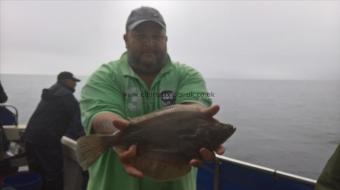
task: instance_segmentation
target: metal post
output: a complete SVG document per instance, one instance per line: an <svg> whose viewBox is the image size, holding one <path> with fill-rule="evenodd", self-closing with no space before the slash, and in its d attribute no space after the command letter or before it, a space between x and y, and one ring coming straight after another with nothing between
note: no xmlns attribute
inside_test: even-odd
<svg viewBox="0 0 340 190"><path fill-rule="evenodd" d="M214 177L213 186L213 190L220 190L220 171L221 167L220 169L221 164L219 160L217 159L215 162Z"/></svg>

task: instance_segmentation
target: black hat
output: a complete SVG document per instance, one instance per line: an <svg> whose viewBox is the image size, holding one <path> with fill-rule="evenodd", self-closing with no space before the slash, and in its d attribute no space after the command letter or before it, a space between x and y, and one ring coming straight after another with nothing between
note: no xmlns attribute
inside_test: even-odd
<svg viewBox="0 0 340 190"><path fill-rule="evenodd" d="M151 7L145 7L145 6L132 10L127 20L126 27L126 31L128 31L132 30L137 26L142 23L147 21L151 21L156 23L160 25L164 30L166 29L166 25L164 20L162 16L159 12L159 11Z"/></svg>
<svg viewBox="0 0 340 190"><path fill-rule="evenodd" d="M72 73L67 71L62 71L64 72L59 73L57 77L57 80L60 81L67 79L69 79L73 80L77 82L81 81L80 80L74 77Z"/></svg>

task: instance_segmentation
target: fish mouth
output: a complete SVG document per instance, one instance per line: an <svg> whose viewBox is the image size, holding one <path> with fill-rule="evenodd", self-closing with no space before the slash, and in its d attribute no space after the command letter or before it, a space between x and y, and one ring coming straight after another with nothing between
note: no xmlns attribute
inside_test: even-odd
<svg viewBox="0 0 340 190"><path fill-rule="evenodd" d="M224 124L223 128L223 132L222 130L221 134L219 134L217 138L220 142L220 143L224 143L227 140L233 135L236 130L236 128L232 125L228 124Z"/></svg>

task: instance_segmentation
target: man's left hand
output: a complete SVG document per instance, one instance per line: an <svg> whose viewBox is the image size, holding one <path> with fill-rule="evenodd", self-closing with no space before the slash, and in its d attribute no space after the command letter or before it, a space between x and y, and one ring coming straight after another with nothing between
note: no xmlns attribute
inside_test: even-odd
<svg viewBox="0 0 340 190"><path fill-rule="evenodd" d="M214 161L216 158L215 153L221 155L223 155L225 151L225 148L222 146L224 145L220 145L213 151L211 151L203 147L199 150L200 155L202 159L194 159L190 160L189 164L193 166L197 167L201 165L203 161ZM196 104L193 106L197 106L199 110L212 117L213 116L219 111L219 106L217 105L212 106L207 108L201 107Z"/></svg>
<svg viewBox="0 0 340 190"><path fill-rule="evenodd" d="M205 148L201 148L199 151L200 154L202 158L202 160L198 159L194 159L190 160L189 164L192 166L199 167L203 162L204 161L213 161L217 158L216 157L214 152L209 150ZM225 151L225 148L221 145L215 150L216 154L223 155Z"/></svg>

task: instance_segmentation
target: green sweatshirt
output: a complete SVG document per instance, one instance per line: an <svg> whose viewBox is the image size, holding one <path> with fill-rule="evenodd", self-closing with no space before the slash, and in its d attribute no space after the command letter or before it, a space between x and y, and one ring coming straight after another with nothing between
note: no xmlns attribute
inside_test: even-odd
<svg viewBox="0 0 340 190"><path fill-rule="evenodd" d="M199 103L206 106L211 106L211 100L207 91L203 78L197 71L190 67L179 63L173 63L168 56L167 62L153 82L152 86L148 88L144 81L132 70L127 61L127 53L124 53L119 60L102 65L98 70L93 73L82 90L80 104L82 115L82 121L87 133L91 133L91 124L94 117L101 112L111 112L127 119L143 115L169 105L185 103ZM146 177L143 179L138 179L127 174L123 168L116 154L113 150L107 150L89 169L90 176L87 190L196 190L196 175L197 171L194 167L191 172L185 176L177 180L166 182L158 182Z"/></svg>
<svg viewBox="0 0 340 190"><path fill-rule="evenodd" d="M340 190L340 143L337 148L331 157L328 161L321 174L317 182L315 190Z"/></svg>

